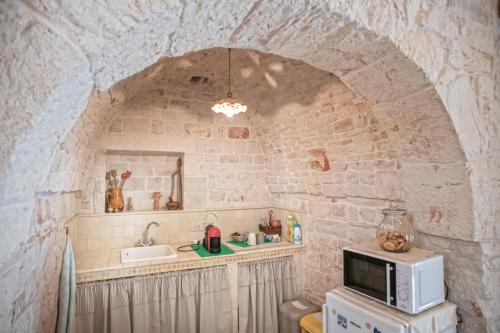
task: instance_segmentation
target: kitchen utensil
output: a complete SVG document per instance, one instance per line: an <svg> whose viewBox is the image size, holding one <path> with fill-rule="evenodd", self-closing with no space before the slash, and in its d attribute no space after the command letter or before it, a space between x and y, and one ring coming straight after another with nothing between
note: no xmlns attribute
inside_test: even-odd
<svg viewBox="0 0 500 333"><path fill-rule="evenodd" d="M181 208L181 204L182 203L173 201L171 197L169 197L169 201L166 204L167 209L170 210L176 210Z"/></svg>
<svg viewBox="0 0 500 333"><path fill-rule="evenodd" d="M249 233L248 236L247 241L248 245L253 246L251 245L256 245L257 243L256 238L256 234L254 233Z"/></svg>
<svg viewBox="0 0 500 333"><path fill-rule="evenodd" d="M118 188L111 188L109 189L108 189L106 194L107 208L108 212L118 212L123 210L124 208L124 200L122 190Z"/></svg>
<svg viewBox="0 0 500 333"><path fill-rule="evenodd" d="M273 211L271 210L270 209L268 213L269 215L268 224L271 225L272 225L273 215Z"/></svg>
<svg viewBox="0 0 500 333"><path fill-rule="evenodd" d="M166 206L168 210L172 210L183 209L183 191L182 168L182 159L178 157L177 164L177 169L171 176L171 189ZM174 193L176 190L176 199L174 202Z"/></svg>

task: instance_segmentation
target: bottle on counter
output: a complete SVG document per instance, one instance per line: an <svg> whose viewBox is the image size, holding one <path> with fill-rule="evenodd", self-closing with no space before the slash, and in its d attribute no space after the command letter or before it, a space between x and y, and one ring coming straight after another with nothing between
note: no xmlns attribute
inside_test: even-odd
<svg viewBox="0 0 500 333"><path fill-rule="evenodd" d="M291 214L287 216L286 224L285 237L288 242L293 243L294 226L299 223L295 215Z"/></svg>
<svg viewBox="0 0 500 333"><path fill-rule="evenodd" d="M301 245L302 243L302 236L301 225L299 224L295 224L293 227L293 244L296 245Z"/></svg>

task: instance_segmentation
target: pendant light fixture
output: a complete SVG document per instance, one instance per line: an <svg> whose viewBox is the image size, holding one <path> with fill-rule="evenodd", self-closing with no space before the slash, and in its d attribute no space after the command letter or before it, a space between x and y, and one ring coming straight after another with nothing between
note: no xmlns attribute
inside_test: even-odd
<svg viewBox="0 0 500 333"><path fill-rule="evenodd" d="M232 98L231 87L231 47L228 50L228 67L229 71L228 78L228 87L227 98L220 100L214 105L213 104L212 110L217 113L222 113L228 117L232 117L247 110L247 106L238 102Z"/></svg>

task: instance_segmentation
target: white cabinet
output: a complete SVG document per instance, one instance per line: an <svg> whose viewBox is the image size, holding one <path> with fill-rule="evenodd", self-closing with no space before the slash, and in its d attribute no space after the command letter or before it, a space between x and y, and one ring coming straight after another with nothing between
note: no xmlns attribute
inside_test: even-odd
<svg viewBox="0 0 500 333"><path fill-rule="evenodd" d="M323 307L323 333L400 333L423 332L456 333L456 307L453 303L446 302L425 311L417 315L410 315L370 299L370 298L357 294L342 287L340 287L326 294L326 302Z"/></svg>

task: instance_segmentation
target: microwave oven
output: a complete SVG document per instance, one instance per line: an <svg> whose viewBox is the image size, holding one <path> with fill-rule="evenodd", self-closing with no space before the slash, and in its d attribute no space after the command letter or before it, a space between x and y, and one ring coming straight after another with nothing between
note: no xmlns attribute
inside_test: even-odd
<svg viewBox="0 0 500 333"><path fill-rule="evenodd" d="M443 257L430 251L414 248L405 253L393 253L382 251L376 243L367 243L343 249L343 286L353 291L379 301L410 314L417 314L445 301L444 288Z"/></svg>

